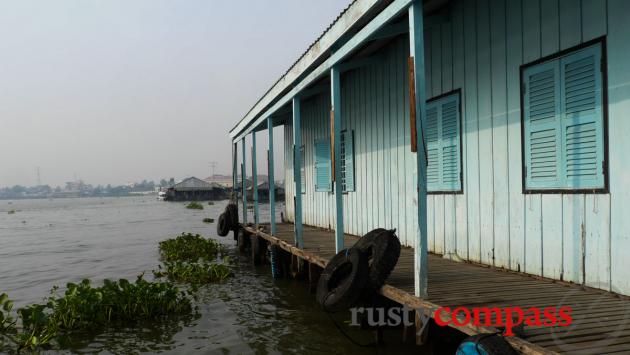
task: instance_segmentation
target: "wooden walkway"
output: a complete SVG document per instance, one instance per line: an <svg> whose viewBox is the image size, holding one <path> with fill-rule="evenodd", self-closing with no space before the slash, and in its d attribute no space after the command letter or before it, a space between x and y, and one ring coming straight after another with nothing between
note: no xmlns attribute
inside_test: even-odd
<svg viewBox="0 0 630 355"><path fill-rule="evenodd" d="M553 281L468 263L448 260L438 255L429 255L428 301L414 297L413 248L403 248L397 266L381 291L384 296L413 308L434 309L440 306L455 307L459 306L472 307L520 307L524 309L531 307L555 307L568 306L572 307L573 324L568 327L525 327L522 338L508 337L512 346L521 353L528 354L568 353L579 354L630 353L630 300L609 293ZM333 231L304 226L304 250L294 247L293 224L278 224L278 231L275 237L247 226L250 232L280 246L287 251L321 267L335 254L334 237ZM496 331L494 328L469 326L456 328L470 335ZM352 246L358 237L346 235L345 241L346 248Z"/></svg>

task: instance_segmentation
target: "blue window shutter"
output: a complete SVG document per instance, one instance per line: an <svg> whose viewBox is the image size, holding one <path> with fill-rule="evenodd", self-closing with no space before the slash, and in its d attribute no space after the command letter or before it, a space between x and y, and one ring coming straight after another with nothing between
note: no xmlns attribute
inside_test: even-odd
<svg viewBox="0 0 630 355"><path fill-rule="evenodd" d="M315 153L316 187L316 191L322 191L326 192L331 191L331 171L330 148L330 143L329 139L315 139Z"/></svg>
<svg viewBox="0 0 630 355"><path fill-rule="evenodd" d="M460 138L459 99L459 95L452 95L441 102L440 153L441 170L440 173L441 180L440 182L442 191L459 191L461 188Z"/></svg>
<svg viewBox="0 0 630 355"><path fill-rule="evenodd" d="M587 48L565 57L560 60L562 103L562 168L565 187L577 189L592 188L601 188L605 186L603 169L604 147L602 100L601 49L600 44Z"/></svg>
<svg viewBox="0 0 630 355"><path fill-rule="evenodd" d="M343 140L344 144L344 156L343 160L345 167L344 171L345 175L344 191L355 191L354 174L354 153L353 130L347 130L343 132L344 136Z"/></svg>
<svg viewBox="0 0 630 355"><path fill-rule="evenodd" d="M427 166L427 191L437 191L441 190L441 181L440 172L441 168L440 155L439 153L440 149L438 126L438 106L433 102L427 104L426 109L426 126L425 134L426 132L427 156L428 163Z"/></svg>
<svg viewBox="0 0 630 355"><path fill-rule="evenodd" d="M303 144L300 148L301 160L301 168L300 166L301 172L301 193L304 194L306 193L306 189L305 164L305 147Z"/></svg>
<svg viewBox="0 0 630 355"><path fill-rule="evenodd" d="M531 189L556 188L561 186L561 159L560 105L559 65L556 60L535 66L526 69L524 73L524 138L526 181L526 188Z"/></svg>

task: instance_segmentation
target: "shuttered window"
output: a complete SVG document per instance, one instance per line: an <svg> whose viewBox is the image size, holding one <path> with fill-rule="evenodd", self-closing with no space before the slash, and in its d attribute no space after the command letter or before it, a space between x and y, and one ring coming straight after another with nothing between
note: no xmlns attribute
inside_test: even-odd
<svg viewBox="0 0 630 355"><path fill-rule="evenodd" d="M315 176L316 180L315 185L316 191L328 192L332 190L331 175L331 164L330 141L329 139L315 139Z"/></svg>
<svg viewBox="0 0 630 355"><path fill-rule="evenodd" d="M462 190L461 171L461 135L460 102L459 92L457 92L437 99L428 101L426 107L426 121L425 138L427 145L427 191L432 192L458 192Z"/></svg>
<svg viewBox="0 0 630 355"><path fill-rule="evenodd" d="M340 144L341 154L341 164L342 190L344 192L355 191L354 174L354 153L353 130L345 130L341 132L341 140Z"/></svg>
<svg viewBox="0 0 630 355"><path fill-rule="evenodd" d="M525 186L527 190L564 190L599 189L605 187L604 143L602 99L601 44L597 44L534 66L527 67L523 72L524 97L523 106L524 152Z"/></svg>
<svg viewBox="0 0 630 355"><path fill-rule="evenodd" d="M306 158L305 151L305 147L303 144L300 148L301 160L300 174L301 180L301 193L304 194L306 193L306 184L305 163L305 156Z"/></svg>

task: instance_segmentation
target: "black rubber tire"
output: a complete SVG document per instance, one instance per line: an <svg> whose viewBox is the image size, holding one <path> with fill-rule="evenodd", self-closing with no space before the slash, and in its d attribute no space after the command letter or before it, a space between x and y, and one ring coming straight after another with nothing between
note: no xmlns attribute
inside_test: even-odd
<svg viewBox="0 0 630 355"><path fill-rule="evenodd" d="M478 334L464 339L457 349L457 355L516 355L516 352L502 336L495 334Z"/></svg>
<svg viewBox="0 0 630 355"><path fill-rule="evenodd" d="M326 312L336 312L346 310L356 304L363 293L368 281L368 267L366 255L357 249L345 249L340 252L329 261L319 278L316 296L317 300Z"/></svg>
<svg viewBox="0 0 630 355"><path fill-rule="evenodd" d="M224 211L219 217L217 225L217 234L222 237L227 236L230 230L228 223L230 223L229 222L225 213Z"/></svg>
<svg viewBox="0 0 630 355"><path fill-rule="evenodd" d="M247 253L246 252L250 243L250 235L245 230L241 228L238 232L238 239L237 241L239 252L243 253Z"/></svg>
<svg viewBox="0 0 630 355"><path fill-rule="evenodd" d="M353 247L365 254L368 261L369 269L369 273L367 289L371 292L376 292L383 286L396 265L400 254L401 246L400 242L394 230L385 230L380 228L370 232L360 239Z"/></svg>
<svg viewBox="0 0 630 355"><path fill-rule="evenodd" d="M225 209L225 213L226 213L228 219L229 229L234 230L239 227L238 226L239 222L238 221L238 209L237 205L233 203L229 203L226 207Z"/></svg>
<svg viewBox="0 0 630 355"><path fill-rule="evenodd" d="M383 228L377 228L369 232L359 239L353 246L353 248L357 248L361 250L363 250L370 247L370 245L373 241L374 237L383 232L387 230Z"/></svg>

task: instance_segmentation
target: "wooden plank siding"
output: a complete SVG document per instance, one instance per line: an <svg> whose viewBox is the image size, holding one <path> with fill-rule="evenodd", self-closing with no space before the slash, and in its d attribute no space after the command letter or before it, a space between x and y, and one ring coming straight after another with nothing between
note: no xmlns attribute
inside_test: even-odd
<svg viewBox="0 0 630 355"><path fill-rule="evenodd" d="M552 0L548 1L454 0L444 9L425 31L426 49L426 89L428 98L461 89L463 194L430 194L427 199L429 251L449 257L471 261L630 295L630 283L624 273L628 266L623 253L630 248L630 221L626 216L624 202L630 200L630 168L626 155L630 148L630 121L624 119L630 111L630 69L628 61L630 31L623 18L630 6L622 0ZM609 193L590 194L578 193L523 194L522 172L520 66L602 36L606 36L608 63ZM410 150L409 105L407 74L408 38L401 34L379 50L385 55L379 63L342 73L343 129L354 130L356 191L344 194L344 224L346 233L361 235L376 227L396 228L403 244L410 246L418 235L415 156ZM334 194L314 191L313 139L329 136L329 92L302 102L303 142L306 147L307 188L304 197L304 224L326 228L334 227ZM288 183L292 180L291 127L285 127L285 175ZM286 206L288 219L293 220L293 184L286 183Z"/></svg>

